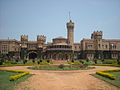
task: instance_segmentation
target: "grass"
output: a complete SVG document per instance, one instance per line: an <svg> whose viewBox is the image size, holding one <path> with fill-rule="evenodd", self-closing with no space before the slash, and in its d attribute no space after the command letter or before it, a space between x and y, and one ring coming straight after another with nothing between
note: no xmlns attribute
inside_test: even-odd
<svg viewBox="0 0 120 90"><path fill-rule="evenodd" d="M106 72L114 75L117 77L115 80L112 80L110 79L97 74L91 74L94 76L100 79L110 83L111 84L116 86L120 88L120 72Z"/></svg>
<svg viewBox="0 0 120 90"><path fill-rule="evenodd" d="M39 70L80 70L93 69L95 67L90 67L86 66L80 67L80 65L64 65L64 67L63 68L59 68L59 65L45 65L43 66L36 66L28 67L28 69Z"/></svg>
<svg viewBox="0 0 120 90"><path fill-rule="evenodd" d="M22 77L17 80L13 81L10 81L9 78L10 76L18 74L18 73L9 72L5 71L0 71L0 90L14 90L15 83L16 84L17 84L22 81L31 76L31 74L25 75L27 76Z"/></svg>
<svg viewBox="0 0 120 90"><path fill-rule="evenodd" d="M118 80L120 80L120 72L106 72L114 75L115 75Z"/></svg>

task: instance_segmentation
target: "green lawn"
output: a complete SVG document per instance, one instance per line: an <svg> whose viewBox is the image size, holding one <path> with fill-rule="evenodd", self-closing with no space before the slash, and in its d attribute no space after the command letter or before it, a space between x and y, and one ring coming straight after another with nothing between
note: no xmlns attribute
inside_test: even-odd
<svg viewBox="0 0 120 90"><path fill-rule="evenodd" d="M112 74L113 74L117 77L116 78L115 80L112 80L108 78L106 78L97 74L91 74L94 76L105 81L110 83L118 87L120 87L120 72L106 72Z"/></svg>
<svg viewBox="0 0 120 90"><path fill-rule="evenodd" d="M0 90L13 90L14 89L14 85L22 81L28 77L32 75L30 74L29 74L25 76L20 78L20 79L13 81L9 81L9 76L15 75L19 73L8 72L6 71L0 71Z"/></svg>
<svg viewBox="0 0 120 90"><path fill-rule="evenodd" d="M112 74L116 76L116 78L120 80L120 72L106 72Z"/></svg>

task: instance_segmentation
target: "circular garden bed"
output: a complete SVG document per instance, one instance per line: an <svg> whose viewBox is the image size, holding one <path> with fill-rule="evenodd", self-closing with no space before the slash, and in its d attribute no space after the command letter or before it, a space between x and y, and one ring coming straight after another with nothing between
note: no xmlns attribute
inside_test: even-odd
<svg viewBox="0 0 120 90"><path fill-rule="evenodd" d="M43 65L39 66L36 66L28 67L28 69L39 70L80 70L93 69L95 67L90 67L87 65L65 65L61 64L59 65L45 65L41 66Z"/></svg>

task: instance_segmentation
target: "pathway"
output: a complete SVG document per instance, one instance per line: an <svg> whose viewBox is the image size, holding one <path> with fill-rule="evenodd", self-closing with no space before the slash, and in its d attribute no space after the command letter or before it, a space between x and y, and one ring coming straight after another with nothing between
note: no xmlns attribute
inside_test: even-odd
<svg viewBox="0 0 120 90"><path fill-rule="evenodd" d="M27 79L25 81L21 82L15 86L15 90L120 90L120 88L118 88L108 83L101 80L90 75L88 74L92 74L99 70L105 70L114 69L118 69L118 67L101 66L94 66L96 67L95 69L85 70L81 70L65 71L53 71L37 70L31 70L26 68L29 66L15 66L11 67L0 67L1 68L7 69L18 70L28 71L32 74L35 74L33 75Z"/></svg>

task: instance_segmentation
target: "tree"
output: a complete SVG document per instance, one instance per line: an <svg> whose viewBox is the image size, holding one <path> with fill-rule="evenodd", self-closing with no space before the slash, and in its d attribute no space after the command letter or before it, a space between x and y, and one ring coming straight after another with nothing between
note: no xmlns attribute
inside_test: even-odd
<svg viewBox="0 0 120 90"><path fill-rule="evenodd" d="M0 65L2 65L4 61L4 59L2 58L0 58Z"/></svg>
<svg viewBox="0 0 120 90"><path fill-rule="evenodd" d="M120 54L118 52L118 56L117 63L120 64Z"/></svg>
<svg viewBox="0 0 120 90"><path fill-rule="evenodd" d="M86 59L86 62L89 62L88 56Z"/></svg>
<svg viewBox="0 0 120 90"><path fill-rule="evenodd" d="M27 60L23 60L24 65L26 62L27 64Z"/></svg>
<svg viewBox="0 0 120 90"><path fill-rule="evenodd" d="M94 59L95 64L97 64L97 59Z"/></svg>
<svg viewBox="0 0 120 90"><path fill-rule="evenodd" d="M33 58L32 62L35 63L35 60Z"/></svg>

